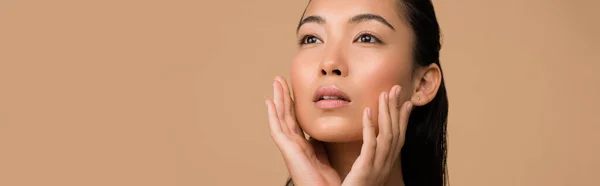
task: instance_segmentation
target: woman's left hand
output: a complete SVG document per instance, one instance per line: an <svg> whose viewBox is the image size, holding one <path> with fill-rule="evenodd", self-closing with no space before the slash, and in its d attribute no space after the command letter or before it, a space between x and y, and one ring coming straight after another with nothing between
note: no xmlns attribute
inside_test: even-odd
<svg viewBox="0 0 600 186"><path fill-rule="evenodd" d="M389 92L382 92L379 97L378 124L379 131L376 135L376 128L373 124L370 108L366 108L363 113L363 142L360 155L354 163L351 170L342 183L343 186L380 186L384 185L388 178L390 171L397 160L405 140L405 134L408 121L413 106L408 100L403 104L399 104L399 98L401 87L396 84Z"/></svg>

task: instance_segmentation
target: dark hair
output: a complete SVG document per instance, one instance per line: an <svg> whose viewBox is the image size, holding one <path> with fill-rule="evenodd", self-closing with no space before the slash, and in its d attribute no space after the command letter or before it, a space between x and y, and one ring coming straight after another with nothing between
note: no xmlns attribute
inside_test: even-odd
<svg viewBox="0 0 600 186"><path fill-rule="evenodd" d="M431 102L423 106L415 107L410 116L406 133L406 140L401 152L401 159L403 179L406 186L438 186L447 185L448 179L446 163L447 151L447 139L446 132L448 109L448 101L443 77L441 83L435 98ZM413 52L415 68L430 65L434 63L441 67L439 59L439 52L441 48L440 35L440 29L431 0L397 0L397 9L401 18L405 18L406 23L411 27L414 35L414 43ZM288 185L292 182L290 178L286 184Z"/></svg>
<svg viewBox="0 0 600 186"><path fill-rule="evenodd" d="M401 153L402 170L404 182L407 186L418 185L428 185L437 186L446 185L448 181L446 162L447 152L447 139L446 132L448 109L448 101L443 77L437 93L431 102L423 106L415 107L410 117L406 133L406 140ZM427 66L433 63L438 64L442 73L439 58L439 52L441 48L440 37L440 30L435 13L434 8L430 0L399 0L398 6L412 29L414 36L414 62L420 66Z"/></svg>

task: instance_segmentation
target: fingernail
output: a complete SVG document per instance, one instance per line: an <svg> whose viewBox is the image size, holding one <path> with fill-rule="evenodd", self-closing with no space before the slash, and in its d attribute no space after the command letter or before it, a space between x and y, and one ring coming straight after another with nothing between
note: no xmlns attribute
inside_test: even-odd
<svg viewBox="0 0 600 186"><path fill-rule="evenodd" d="M407 108L409 112L412 111L413 107L412 103L410 101L407 105L408 108Z"/></svg>
<svg viewBox="0 0 600 186"><path fill-rule="evenodd" d="M384 94L384 98L386 102L387 102L389 98L388 99L388 94L386 91Z"/></svg>
<svg viewBox="0 0 600 186"><path fill-rule="evenodd" d="M396 99L397 98L398 98L400 94L400 92L402 88L403 87L399 86L398 87L395 92Z"/></svg>
<svg viewBox="0 0 600 186"><path fill-rule="evenodd" d="M371 120L372 116L371 115L371 109L369 108L367 108L367 115L369 120Z"/></svg>

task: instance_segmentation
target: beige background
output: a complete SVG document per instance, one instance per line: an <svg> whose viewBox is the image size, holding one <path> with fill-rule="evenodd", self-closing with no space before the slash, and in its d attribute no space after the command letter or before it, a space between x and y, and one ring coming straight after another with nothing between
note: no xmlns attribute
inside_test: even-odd
<svg viewBox="0 0 600 186"><path fill-rule="evenodd" d="M289 77L290 60L295 52L295 26L307 1L256 0L252 1L94 1L24 1L2 0L0 4L0 186L36 185L262 185L282 185L287 173L278 151L269 138L263 99L270 96L270 84L274 75ZM508 185L600 185L600 138L600 118L595 107L600 104L600 53L597 46L600 41L598 1L507 0L503 1L463 0L447 1L435 0L435 4L444 37L442 59L450 100L449 133L449 167L451 184L455 186Z"/></svg>

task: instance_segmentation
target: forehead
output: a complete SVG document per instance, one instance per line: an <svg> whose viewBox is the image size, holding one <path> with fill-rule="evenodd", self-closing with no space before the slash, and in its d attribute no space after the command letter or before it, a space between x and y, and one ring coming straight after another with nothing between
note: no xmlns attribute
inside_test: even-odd
<svg viewBox="0 0 600 186"><path fill-rule="evenodd" d="M402 22L399 16L396 0L312 0L306 10L304 17L316 15L323 17L330 23L334 23L342 21L346 21L354 15L367 13L376 14L382 17L395 26L402 24Z"/></svg>

